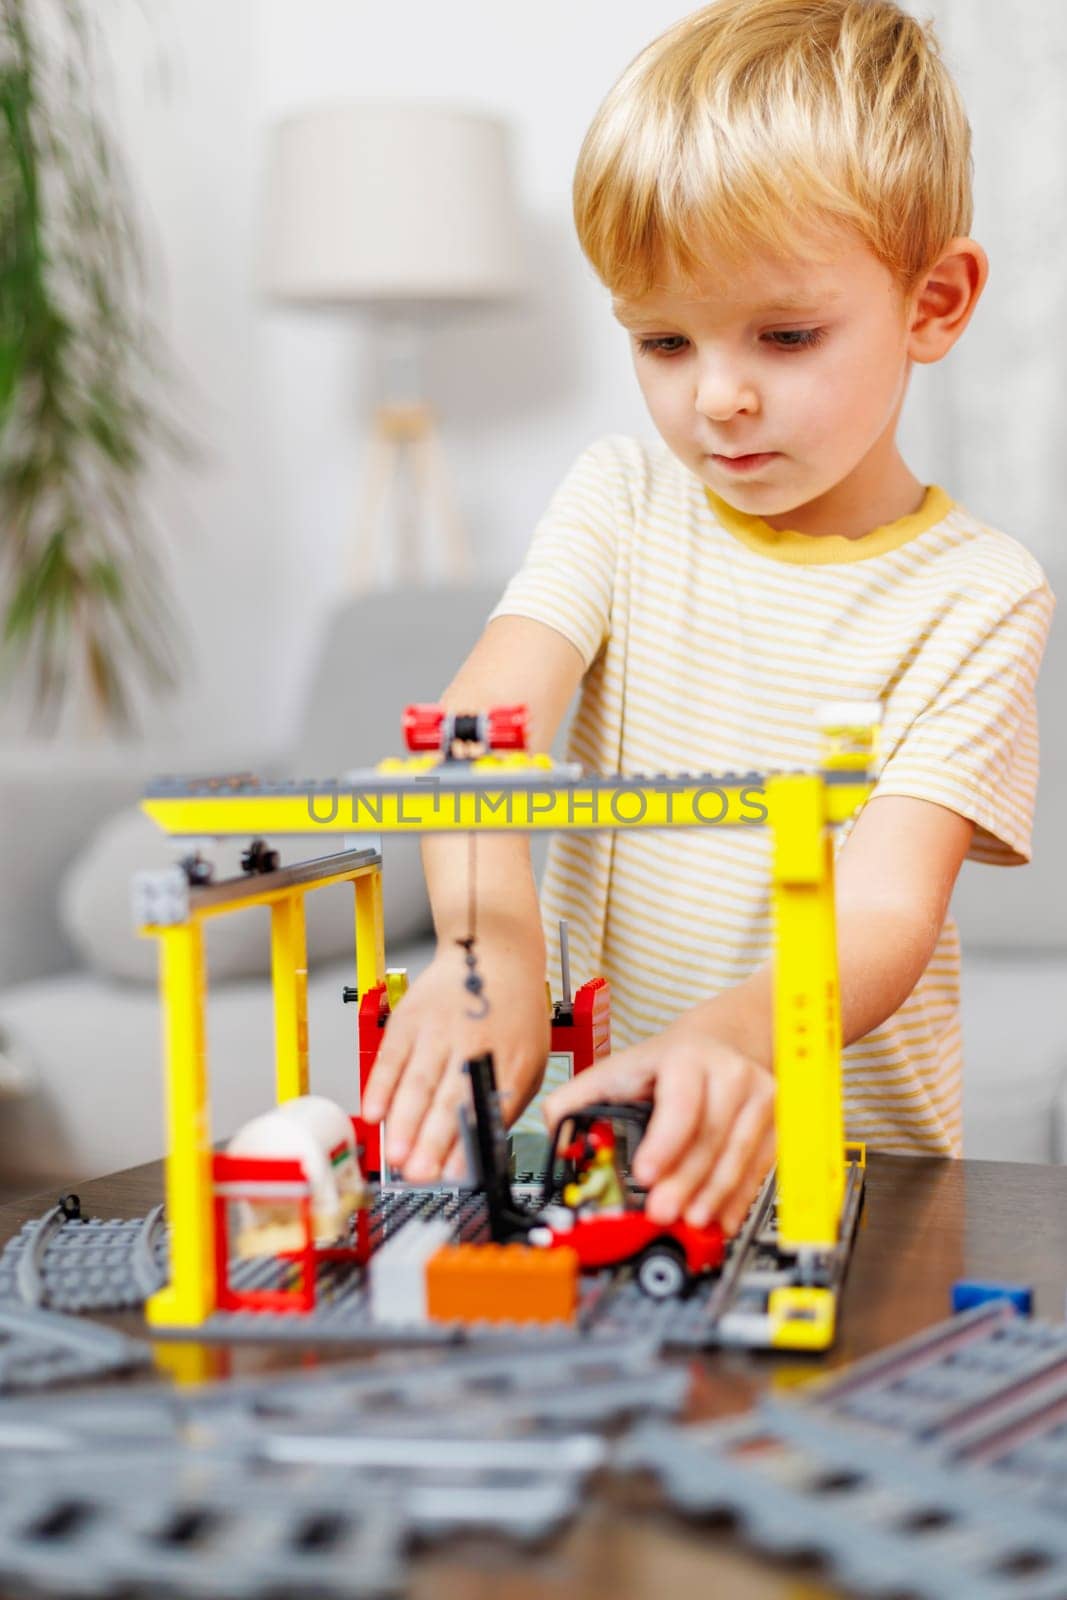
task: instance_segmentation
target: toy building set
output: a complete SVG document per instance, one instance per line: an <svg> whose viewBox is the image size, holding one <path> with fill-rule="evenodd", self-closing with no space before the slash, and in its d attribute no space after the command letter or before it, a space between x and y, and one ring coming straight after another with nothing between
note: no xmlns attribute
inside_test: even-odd
<svg viewBox="0 0 1067 1600"><path fill-rule="evenodd" d="M313 1593L356 1600L404 1592L411 1548L462 1531L540 1542L572 1519L593 1473L655 1473L667 1501L686 1516L729 1516L749 1542L782 1556L813 1555L856 1594L910 1593L922 1600L1057 1600L1067 1592L1063 1428L1067 1390L1067 1330L1030 1320L1027 1291L975 1282L955 1286L956 1318L788 1398L766 1397L745 1418L680 1424L690 1376L659 1351L720 1345L818 1351L829 1347L864 1190L864 1152L843 1142L831 827L853 815L873 784L875 708L848 706L828 713L823 767L806 773L594 779L525 752L521 708L465 718L418 706L405 719L412 756L328 785L264 785L249 777L154 784L143 805L188 852L172 871L139 875L134 892L139 925L159 942L168 1141L165 1199L141 1220L89 1218L72 1194L10 1241L0 1257L0 1392L148 1368L151 1346L76 1314L142 1306L152 1338L447 1347L262 1379L0 1400L0 1582L43 1595ZM495 828L769 825L773 831L777 1162L738 1233L652 1222L626 1168L651 1115L648 1104L589 1104L547 1135L532 1119L509 1144L489 1054L466 1062L471 1095L461 1121L471 1181L423 1187L395 1182L382 1167L380 1130L309 1090L304 895L328 883L353 883L356 956L354 1070L362 1092L406 976L385 968L379 849L376 833ZM276 1042L274 1102L216 1152L209 1133L203 921L253 904L269 905ZM610 990L595 976L571 993L565 928L561 929L563 994L551 1009L552 1067L559 1082L610 1051ZM268 838L316 830L344 835L342 851L283 868ZM196 842L226 834L249 838L241 878L217 883ZM488 1007L473 922L463 950L471 1005Z"/></svg>
<svg viewBox="0 0 1067 1600"><path fill-rule="evenodd" d="M167 1135L165 1210L139 1224L112 1224L111 1268L77 1276L78 1252L101 1254L100 1228L58 1212L25 1230L0 1263L0 1294L13 1282L22 1302L60 1309L99 1309L144 1299L147 1324L155 1335L392 1343L506 1333L529 1322L613 1337L627 1325L647 1328L671 1344L823 1349L833 1343L837 1300L863 1195L863 1149L844 1144L831 828L853 816L872 788L878 707L854 704L825 709L821 768L789 773L596 778L525 750L525 708L507 707L468 717L421 705L404 714L409 754L327 784L265 784L246 776L151 784L142 807L187 852L172 869L137 874L133 892L137 924L159 944ZM465 1128L472 1183L423 1189L392 1182L381 1161L381 1130L309 1092L305 895L329 884L353 884L356 981L341 997L356 1003L360 1092L407 977L385 967L380 834L449 830L471 834L488 829L681 827L768 825L772 829L777 1166L736 1238L725 1240L719 1226L653 1225L625 1171L650 1107L597 1105L557 1128L535 1181L516 1186L489 1057L466 1063L473 1091ZM273 1105L218 1152L211 1147L206 1017L205 919L255 905L269 906L276 1051ZM582 1070L610 1049L610 994L605 980L594 975L572 995L563 929L564 994L551 1009L552 1059L558 1075ZM342 840L341 851L283 867L267 840L311 831ZM222 835L247 838L242 876L217 883L199 845ZM474 925L463 943L471 1004L491 1005L479 975Z"/></svg>

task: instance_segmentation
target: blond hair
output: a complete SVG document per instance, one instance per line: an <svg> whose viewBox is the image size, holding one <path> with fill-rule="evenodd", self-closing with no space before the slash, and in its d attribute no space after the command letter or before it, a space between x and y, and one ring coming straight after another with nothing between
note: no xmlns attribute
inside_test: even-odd
<svg viewBox="0 0 1067 1600"><path fill-rule="evenodd" d="M815 223L852 227L906 289L911 289L953 236L968 233L972 218L970 127L957 89L941 59L931 25L918 22L892 0L717 0L674 26L636 57L601 105L581 147L574 180L574 214L581 245L601 280L619 297L640 297L665 275L693 279L709 244L735 262L754 248L794 254L798 232L810 234Z"/></svg>

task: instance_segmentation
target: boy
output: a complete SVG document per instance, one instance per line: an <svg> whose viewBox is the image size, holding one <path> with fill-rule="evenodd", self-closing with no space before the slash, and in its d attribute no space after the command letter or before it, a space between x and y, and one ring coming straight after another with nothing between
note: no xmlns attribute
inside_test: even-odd
<svg viewBox="0 0 1067 1600"><path fill-rule="evenodd" d="M988 277L985 252L970 236L970 136L965 114L929 31L889 0L721 0L679 23L638 57L608 96L584 141L574 183L578 236L632 342L637 378L663 444L608 438L584 453L556 495L520 571L444 698L454 710L522 700L530 706L533 748L546 749L581 683L569 752L593 772L770 770L817 765L816 705L849 697L883 702L883 764L873 798L838 839L837 905L847 1133L889 1150L960 1154L959 948L948 905L964 857L1011 865L1027 860L1038 762L1034 686L1054 598L1027 551L912 475L894 439L912 364L942 359L964 331ZM556 836L542 892L546 925L568 915L574 970L611 979L616 1054L548 1098L552 1121L592 1099L655 1098L655 1110L634 1165L654 1218L736 1228L774 1156L768 831L732 829ZM440 951L393 1017L366 1098L372 1121L389 1111L387 1152L411 1179L430 1180L454 1154L461 1060L491 1047L514 1117L536 1089L546 1053L545 948L525 838L482 835L478 847L478 948L492 1009L482 1024L465 1017L457 939L466 931L468 846L451 838L427 839L424 853Z"/></svg>

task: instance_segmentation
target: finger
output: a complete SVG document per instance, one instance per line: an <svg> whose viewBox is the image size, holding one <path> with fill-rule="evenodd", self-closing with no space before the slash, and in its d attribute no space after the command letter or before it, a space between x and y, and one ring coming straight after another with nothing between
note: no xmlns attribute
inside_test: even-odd
<svg viewBox="0 0 1067 1600"><path fill-rule="evenodd" d="M470 1178L466 1151L462 1142L457 1138L451 1149L444 1158L444 1175L449 1181L461 1183Z"/></svg>
<svg viewBox="0 0 1067 1600"><path fill-rule="evenodd" d="M403 1014L398 1011L388 1023L362 1097L360 1113L365 1122L378 1123L383 1120L391 1105L394 1093L410 1054L413 1035L402 1019Z"/></svg>
<svg viewBox="0 0 1067 1600"><path fill-rule="evenodd" d="M706 1078L697 1076L702 1098L696 1108L691 1137L667 1171L649 1189L645 1210L652 1221L664 1224L674 1222L680 1217L691 1198L708 1178L715 1161L714 1131L709 1120L709 1095Z"/></svg>
<svg viewBox="0 0 1067 1600"><path fill-rule="evenodd" d="M438 1085L448 1066L448 1053L438 1038L424 1037L417 1041L393 1096L386 1125L386 1151L389 1164L402 1168L410 1154L424 1118L435 1096Z"/></svg>
<svg viewBox="0 0 1067 1600"><path fill-rule="evenodd" d="M551 1130L566 1116L587 1105L599 1101L622 1101L646 1098L652 1086L655 1057L648 1041L614 1054L575 1075L570 1081L552 1092L544 1101L543 1112L546 1122Z"/></svg>
<svg viewBox="0 0 1067 1600"><path fill-rule="evenodd" d="M740 1229L746 1218L749 1208L758 1195L765 1179L774 1164L776 1144L773 1126L768 1131L736 1188L735 1193L723 1206L720 1212L720 1219L725 1233L730 1237Z"/></svg>
<svg viewBox="0 0 1067 1600"><path fill-rule="evenodd" d="M765 1178L773 1165L775 1152L774 1129L768 1131L742 1176L733 1194L719 1207L717 1219L727 1237L731 1237L739 1231L744 1223L751 1205L759 1193Z"/></svg>
<svg viewBox="0 0 1067 1600"><path fill-rule="evenodd" d="M685 1052L664 1066L656 1083L654 1108L646 1131L638 1146L633 1163L633 1174L636 1182L648 1189L673 1168L698 1139L706 1119L707 1107L706 1077L697 1059Z"/></svg>
<svg viewBox="0 0 1067 1600"><path fill-rule="evenodd" d="M769 1084L760 1078L755 1080L722 1145L718 1159L709 1165L707 1178L698 1197L694 1196L685 1211L685 1220L693 1226L704 1227L728 1208L731 1219L740 1205L740 1190L757 1153L772 1130L773 1100Z"/></svg>
<svg viewBox="0 0 1067 1600"><path fill-rule="evenodd" d="M431 1182L440 1176L444 1162L457 1138L459 1109L468 1095L468 1082L461 1070L461 1064L458 1059L450 1062L441 1078L431 1104L424 1117L403 1169L405 1179L420 1183Z"/></svg>

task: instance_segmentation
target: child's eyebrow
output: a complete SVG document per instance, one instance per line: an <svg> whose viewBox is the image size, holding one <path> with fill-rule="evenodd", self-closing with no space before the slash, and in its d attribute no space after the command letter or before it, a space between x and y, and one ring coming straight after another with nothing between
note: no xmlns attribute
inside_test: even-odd
<svg viewBox="0 0 1067 1600"><path fill-rule="evenodd" d="M842 299L841 292L834 290L827 290L823 292L818 292L783 296L772 302L761 305L755 309L762 312L775 311L812 311L836 304Z"/></svg>
<svg viewBox="0 0 1067 1600"><path fill-rule="evenodd" d="M843 297L840 291L828 288L824 291L812 291L778 296L774 300L751 305L746 309L749 315L756 316L779 312L795 314L820 312L839 303ZM665 317L655 306L647 309L613 301L612 310L615 317L624 327L633 327L650 324L658 320L672 321L669 316Z"/></svg>

